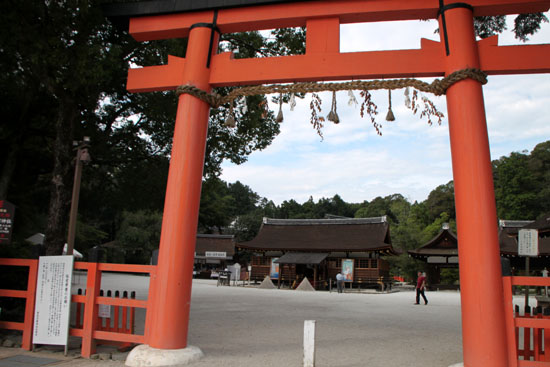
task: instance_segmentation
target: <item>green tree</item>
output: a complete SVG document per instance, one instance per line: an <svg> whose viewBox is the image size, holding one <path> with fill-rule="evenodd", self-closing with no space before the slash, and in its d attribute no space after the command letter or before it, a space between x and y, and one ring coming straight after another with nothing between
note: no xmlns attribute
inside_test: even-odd
<svg viewBox="0 0 550 367"><path fill-rule="evenodd" d="M447 184L438 186L437 188L431 191L426 201L427 208L429 213L429 220L432 221L436 220L440 215L440 214L444 212L448 214L450 218L456 218L455 209L454 186L454 182L450 180Z"/></svg>
<svg viewBox="0 0 550 367"><path fill-rule="evenodd" d="M536 184L532 173L529 169L529 156L524 153L513 152L507 157L503 157L493 162L493 169L495 190L495 194L497 205L497 213L499 218L504 219L524 220L535 219L538 213L537 206L537 197Z"/></svg>
<svg viewBox="0 0 550 367"><path fill-rule="evenodd" d="M145 264L149 263L153 251L159 247L161 229L162 221L162 215L158 212L141 210L134 212L123 212L120 227L116 238L117 244L126 252L126 261L130 263Z"/></svg>

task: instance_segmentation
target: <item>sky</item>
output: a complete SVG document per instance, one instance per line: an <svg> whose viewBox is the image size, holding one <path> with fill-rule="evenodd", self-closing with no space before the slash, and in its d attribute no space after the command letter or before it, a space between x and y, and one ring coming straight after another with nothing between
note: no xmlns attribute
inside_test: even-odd
<svg viewBox="0 0 550 367"><path fill-rule="evenodd" d="M382 124L382 136L378 136L369 119L360 118L359 106L348 106L348 92L337 92L337 103L340 122L337 126L327 120L323 129L324 140L320 138L310 124L310 93L303 100L296 98L297 105L293 112L288 104L283 105L284 121L281 125L281 132L268 148L252 153L247 162L239 165L224 162L221 178L228 182L240 181L257 193L278 205L291 198L302 204L311 197L317 202L320 198L330 198L337 194L347 203L358 203L397 193L401 194L411 202L425 200L433 189L452 180L452 174L448 120L429 126L426 120L421 120L404 106L403 90L397 90L392 93L392 109L397 121L385 121L388 104L387 91L372 92L374 102L378 105L377 122ZM493 160L514 152L530 151L539 143L550 140L550 73L533 75L491 76L483 89L484 95L491 154ZM426 38L439 41L439 34L433 34L438 25L435 21L408 21L345 25L341 25L340 52L420 48L420 38ZM528 44L550 43L550 24L544 23L541 30L529 40ZM521 44L509 30L499 36L499 45ZM327 116L331 106L331 93L322 93L322 115ZM426 95L446 115L445 97ZM513 29L513 16L508 16L508 29ZM279 106L271 105L276 114ZM355 91L355 97L360 100L359 92ZM434 79L423 79L430 82Z"/></svg>

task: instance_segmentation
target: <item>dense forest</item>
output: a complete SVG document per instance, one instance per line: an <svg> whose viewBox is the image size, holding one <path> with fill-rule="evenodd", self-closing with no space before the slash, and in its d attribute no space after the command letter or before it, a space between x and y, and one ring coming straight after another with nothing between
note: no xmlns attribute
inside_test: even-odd
<svg viewBox="0 0 550 367"><path fill-rule="evenodd" d="M0 125L0 197L16 205L12 244L0 247L0 256L30 256L32 247L24 240L38 231L45 234L45 254L60 254L67 237L67 227L73 182L75 155L73 143L89 136L91 160L84 168L81 191L75 248L85 254L91 247L113 241L128 254L122 261L145 262L158 244L176 108L174 92L131 94L124 88L129 65L158 65L166 63L168 55L185 56L186 39L138 43L106 20L101 10L102 1L73 0L64 2L6 0L0 4L0 19L5 26L0 29L0 85L2 121ZM253 96L239 101L234 112L240 123L235 130L224 125L230 109L224 106L211 110L199 221L199 233L233 233L240 242L255 236L263 216L277 218L322 218L328 214L351 217L389 216L393 245L404 250L417 247L436 233L444 222L454 223L453 183L449 182L433 189L426 201L411 203L399 194L357 203L346 203L338 196L300 203L290 199L277 206L267 198L261 198L242 182L228 183L219 179L222 161L244 163L252 152L267 147L280 131L273 111L265 111L267 96ZM550 142L542 142L531 152L512 153L493 162L498 215L505 219L535 219L550 209ZM257 32L221 35L220 50L237 52L239 58L304 53L305 29L274 29L267 38ZM544 14L525 14L515 17L514 31L518 39L525 40L547 20ZM476 18L476 31L481 38L501 32L505 27L504 17ZM406 270L415 266L405 256L392 259L395 269ZM216 93L227 94L230 88L217 88Z"/></svg>

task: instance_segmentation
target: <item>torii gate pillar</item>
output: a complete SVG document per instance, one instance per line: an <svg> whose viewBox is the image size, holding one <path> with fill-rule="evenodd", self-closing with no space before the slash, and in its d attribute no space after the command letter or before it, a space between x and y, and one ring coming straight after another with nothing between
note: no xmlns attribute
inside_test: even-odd
<svg viewBox="0 0 550 367"><path fill-rule="evenodd" d="M480 83L471 79L466 79L451 86L446 92L452 158L459 251L464 366L508 366L503 294L497 227L496 208L488 137L482 89ZM446 24L444 28L440 17L440 27L443 44L445 28L448 39L449 53L445 59L447 75L455 71L467 68L479 68L480 64L477 45L475 40L472 9L459 7L444 11Z"/></svg>
<svg viewBox="0 0 550 367"><path fill-rule="evenodd" d="M142 345L132 350L126 362L127 366L153 366L185 364L202 357L202 353L199 348L188 346L187 340L191 299L192 275L205 152L210 107L207 103L187 94L181 94L179 98L164 208L156 277L152 277L150 284L152 288L149 298L153 303L152 309L147 311L146 330L147 345ZM209 57L216 52L219 35L209 27L200 24L190 31L186 55L186 64L183 73L183 83L194 86L206 91L212 90L209 83L210 71L207 65Z"/></svg>

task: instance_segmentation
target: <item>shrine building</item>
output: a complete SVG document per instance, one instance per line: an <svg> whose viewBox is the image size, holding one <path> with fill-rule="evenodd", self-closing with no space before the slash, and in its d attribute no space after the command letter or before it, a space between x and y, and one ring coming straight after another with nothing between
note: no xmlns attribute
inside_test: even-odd
<svg viewBox="0 0 550 367"><path fill-rule="evenodd" d="M335 280L337 272L343 271L347 282L357 286L370 286L390 283L389 264L383 257L398 254L392 247L388 222L385 216L381 217L355 219L351 218L325 219L277 219L265 218L258 234L253 240L237 244L239 250L247 250L253 253L251 261L251 280L263 280L268 274L277 285L295 286L306 276L316 289L327 289L329 279Z"/></svg>
<svg viewBox="0 0 550 367"><path fill-rule="evenodd" d="M197 234L196 238L194 262L194 273L196 277L205 278L211 278L213 274L225 269L228 265L233 264L233 258L235 254L235 244L233 235L203 234Z"/></svg>
<svg viewBox="0 0 550 367"><path fill-rule="evenodd" d="M456 235L450 230L448 224L445 223L442 227L441 231L433 238L425 244L417 249L408 251L409 256L422 261L426 263L427 282L430 289L439 289L452 288L452 285L445 284L441 284L441 269L446 268L458 268L458 243ZM542 220L536 221L499 220L498 234L500 253L501 257L510 259L512 270L516 273L521 269L525 269L525 257L518 256L518 231L521 229L536 229L544 227ZM550 257L550 237L544 235L544 228L539 231L539 256L530 258L531 264L531 269L535 271L541 270L548 264ZM546 224L546 233L550 233L550 229Z"/></svg>

